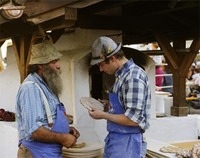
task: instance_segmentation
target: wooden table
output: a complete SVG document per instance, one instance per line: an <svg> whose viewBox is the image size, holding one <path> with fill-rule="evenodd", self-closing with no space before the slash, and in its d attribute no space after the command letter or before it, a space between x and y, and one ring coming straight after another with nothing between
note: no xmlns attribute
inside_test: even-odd
<svg viewBox="0 0 200 158"><path fill-rule="evenodd" d="M200 98L198 97L190 96L192 97L186 97L186 101L199 100L200 100Z"/></svg>

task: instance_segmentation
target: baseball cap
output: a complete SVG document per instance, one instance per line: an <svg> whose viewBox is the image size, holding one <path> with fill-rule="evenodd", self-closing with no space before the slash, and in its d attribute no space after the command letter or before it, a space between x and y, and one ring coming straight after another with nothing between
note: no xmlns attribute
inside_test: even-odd
<svg viewBox="0 0 200 158"><path fill-rule="evenodd" d="M59 59L62 55L55 47L51 40L50 39L46 40L48 39L45 40L40 43L34 44L32 46L31 52L31 56L30 60L29 65L38 64L46 64L54 60Z"/></svg>
<svg viewBox="0 0 200 158"><path fill-rule="evenodd" d="M111 38L104 36L97 38L93 44L92 47L92 61L91 59L90 65L94 65L99 63L105 60L118 52L121 48L121 43L118 43L118 44L111 39Z"/></svg>

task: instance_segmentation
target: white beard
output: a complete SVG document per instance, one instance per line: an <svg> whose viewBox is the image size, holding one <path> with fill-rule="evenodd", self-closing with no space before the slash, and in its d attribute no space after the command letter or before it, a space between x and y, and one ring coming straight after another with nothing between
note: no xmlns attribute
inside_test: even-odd
<svg viewBox="0 0 200 158"><path fill-rule="evenodd" d="M57 71L53 69L47 65L43 65L43 78L47 84L48 86L53 92L56 96L60 95L62 93L63 87L62 80L60 76L61 72L62 71Z"/></svg>

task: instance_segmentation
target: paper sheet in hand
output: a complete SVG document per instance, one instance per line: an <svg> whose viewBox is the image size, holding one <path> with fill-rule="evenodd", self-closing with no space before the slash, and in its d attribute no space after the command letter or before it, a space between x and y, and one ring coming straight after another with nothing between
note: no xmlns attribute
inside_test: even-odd
<svg viewBox="0 0 200 158"><path fill-rule="evenodd" d="M103 111L104 109L104 105L99 101L93 98L89 97L81 97L80 101L83 106L89 110L92 110L92 108L97 108Z"/></svg>

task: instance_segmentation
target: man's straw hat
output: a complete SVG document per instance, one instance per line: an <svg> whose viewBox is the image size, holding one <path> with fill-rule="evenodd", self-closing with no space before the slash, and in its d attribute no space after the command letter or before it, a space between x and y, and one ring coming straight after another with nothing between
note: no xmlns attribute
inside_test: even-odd
<svg viewBox="0 0 200 158"><path fill-rule="evenodd" d="M31 56L30 60L29 65L38 64L46 64L54 60L59 59L62 55L55 47L51 40L47 39L49 40L45 40L40 43L34 44L32 46L31 52Z"/></svg>

